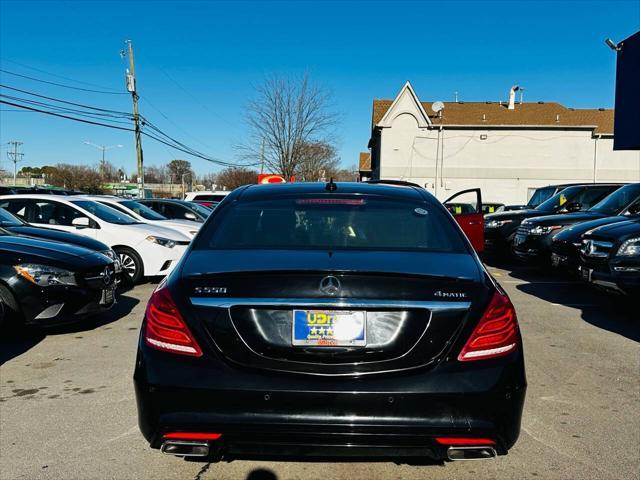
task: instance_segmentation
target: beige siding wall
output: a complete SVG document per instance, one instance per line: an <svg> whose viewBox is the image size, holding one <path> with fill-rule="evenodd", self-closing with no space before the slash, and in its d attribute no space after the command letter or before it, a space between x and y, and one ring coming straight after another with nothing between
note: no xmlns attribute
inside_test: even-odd
<svg viewBox="0 0 640 480"><path fill-rule="evenodd" d="M612 138L593 138L590 130L549 129L545 130L523 129L444 129L439 140L437 119L432 129L419 128L416 118L407 112L394 119L391 126L383 129L381 137L381 161L380 178L409 180L425 186L441 200L462 189L481 186L484 200L511 204L527 202L529 189L553 183L591 182L595 180L621 182L640 181L640 152L634 151L614 152ZM439 161L436 168L436 157Z"/></svg>

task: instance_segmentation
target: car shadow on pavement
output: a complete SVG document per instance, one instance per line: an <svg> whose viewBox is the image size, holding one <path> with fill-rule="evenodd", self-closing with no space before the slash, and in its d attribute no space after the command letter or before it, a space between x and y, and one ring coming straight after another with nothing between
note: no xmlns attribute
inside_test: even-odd
<svg viewBox="0 0 640 480"><path fill-rule="evenodd" d="M549 268L538 268L520 263L515 260L504 260L486 259L486 265L508 271L511 278L524 281L515 287L520 291L551 303L579 309L583 320L596 327L616 333L636 342L640 342L640 320L637 307L632 305L632 299L624 296L606 292L582 282L574 276L555 272Z"/></svg>
<svg viewBox="0 0 640 480"><path fill-rule="evenodd" d="M50 335L58 335L92 330L119 320L129 314L135 306L139 303L138 299L125 295L119 295L116 303L111 310L89 318L64 326L44 328L33 326L27 326L21 325L8 327L0 338L0 365L28 351Z"/></svg>

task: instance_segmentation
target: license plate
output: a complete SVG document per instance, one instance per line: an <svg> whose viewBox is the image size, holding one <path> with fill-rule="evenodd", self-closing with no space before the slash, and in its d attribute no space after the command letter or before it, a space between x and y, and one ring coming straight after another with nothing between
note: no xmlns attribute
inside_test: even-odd
<svg viewBox="0 0 640 480"><path fill-rule="evenodd" d="M551 264L553 267L557 267L564 263L566 257L564 257L554 253L552 253L551 258Z"/></svg>
<svg viewBox="0 0 640 480"><path fill-rule="evenodd" d="M106 289L102 290L100 302L98 302L102 305L108 305L114 302L114 288L108 288L110 289Z"/></svg>
<svg viewBox="0 0 640 480"><path fill-rule="evenodd" d="M584 281L591 282L591 279L593 270L591 269L585 268L581 268L581 277Z"/></svg>
<svg viewBox="0 0 640 480"><path fill-rule="evenodd" d="M292 326L292 344L302 346L366 346L366 312L360 311L338 311L316 310L294 310Z"/></svg>

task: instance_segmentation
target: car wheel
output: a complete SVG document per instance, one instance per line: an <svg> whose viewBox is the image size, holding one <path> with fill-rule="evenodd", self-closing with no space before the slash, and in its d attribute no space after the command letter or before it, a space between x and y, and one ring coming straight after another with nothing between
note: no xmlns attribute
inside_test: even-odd
<svg viewBox="0 0 640 480"><path fill-rule="evenodd" d="M143 274L143 264L141 259L137 253L134 250L124 247L114 249L118 255L121 263L123 273L128 281L133 284L137 284L141 281Z"/></svg>
<svg viewBox="0 0 640 480"><path fill-rule="evenodd" d="M0 313L0 328L6 327L13 323L17 323L22 317L18 304L10 290L2 285L0 285L0 307L2 311Z"/></svg>

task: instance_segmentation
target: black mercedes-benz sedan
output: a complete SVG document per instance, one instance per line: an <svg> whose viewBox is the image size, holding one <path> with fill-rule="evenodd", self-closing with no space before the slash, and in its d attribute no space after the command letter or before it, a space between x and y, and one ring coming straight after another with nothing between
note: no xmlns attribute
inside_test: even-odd
<svg viewBox="0 0 640 480"><path fill-rule="evenodd" d="M53 229L33 226L5 209L0 207L0 228L16 235L55 241L74 245L99 252L114 261L114 267L117 275L121 273L121 266L118 255L107 245L93 238L86 236Z"/></svg>
<svg viewBox="0 0 640 480"><path fill-rule="evenodd" d="M501 255L510 253L516 232L523 221L529 218L546 216L550 215L583 211L594 205L614 191L622 186L622 184L589 184L585 185L576 185L565 188L533 209L528 209L512 211L506 211L485 215L484 230L485 252Z"/></svg>
<svg viewBox="0 0 640 480"><path fill-rule="evenodd" d="M0 298L4 307L4 320L29 324L36 324L44 327L55 326L73 322L108 309L115 303L115 268L113 260L98 252L67 243L43 240L14 234L0 227Z"/></svg>
<svg viewBox="0 0 640 480"><path fill-rule="evenodd" d="M587 210L570 213L531 218L523 221L516 233L513 243L513 251L517 257L528 262L534 262L539 265L559 265L561 261L568 263L570 259L552 255L551 249L553 238L569 226L596 219L621 216L631 216L640 213L640 183L626 185L618 189Z"/></svg>
<svg viewBox="0 0 640 480"><path fill-rule="evenodd" d="M141 330L134 376L140 429L151 446L167 454L211 460L260 457L418 457L431 461L479 459L506 454L518 438L526 385L522 343L514 307L503 290L487 272L458 225L442 204L420 187L377 184L331 182L327 184L252 185L235 189L211 215L174 271L158 287L149 300Z"/></svg>
<svg viewBox="0 0 640 480"><path fill-rule="evenodd" d="M613 292L625 294L635 298L640 294L640 220L636 219L603 226L588 232L584 235L581 248L579 269L582 279L594 285Z"/></svg>

